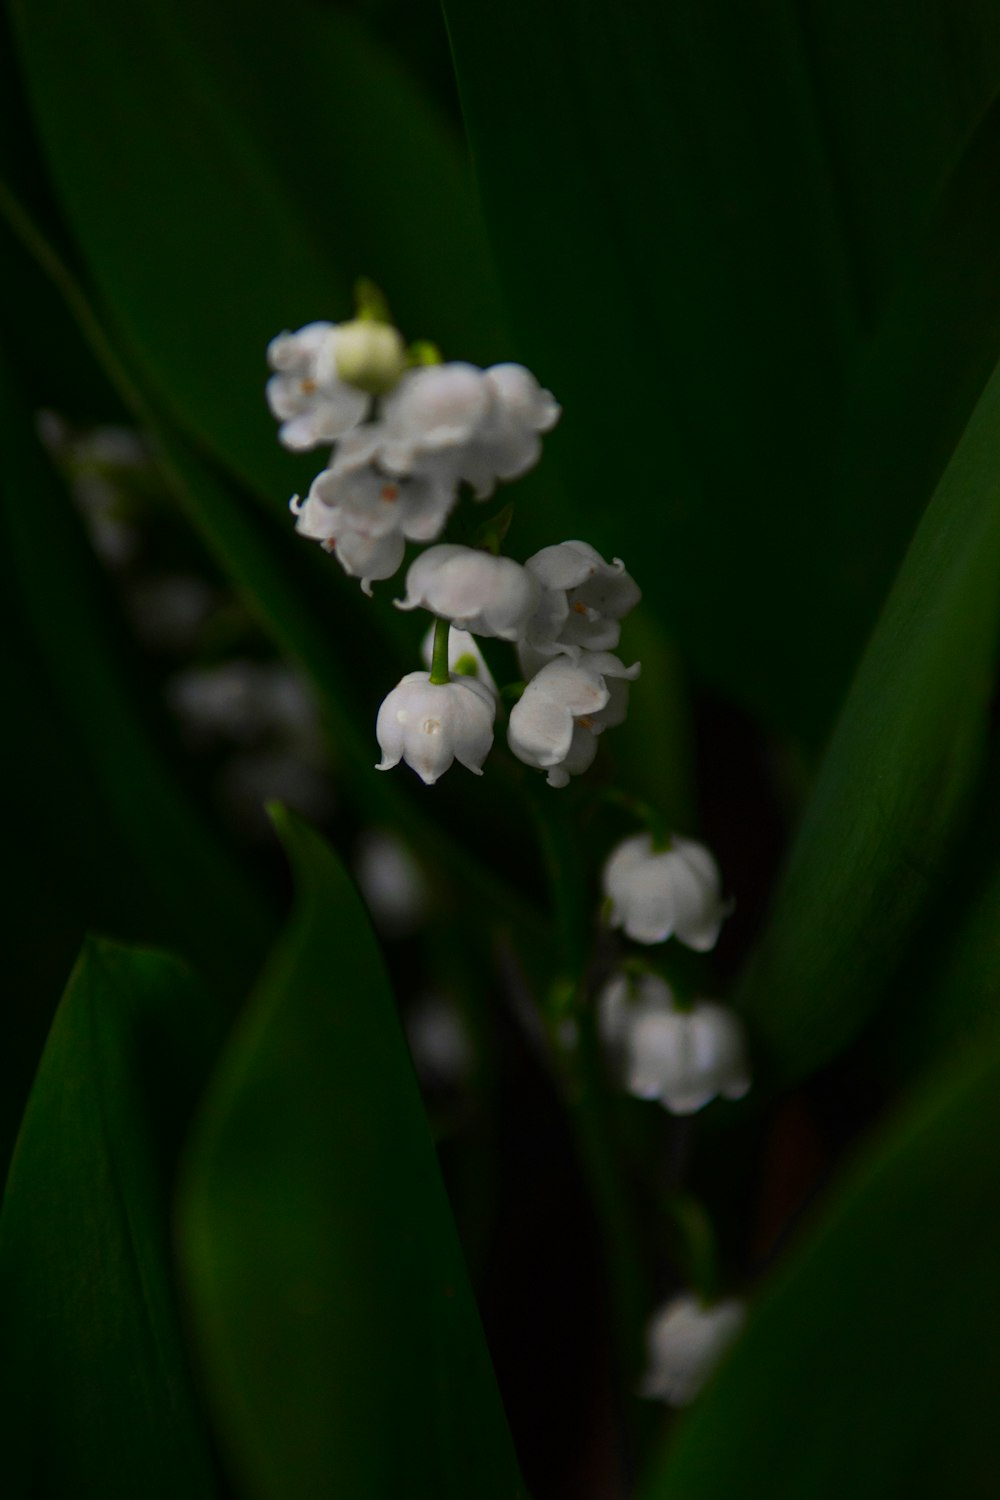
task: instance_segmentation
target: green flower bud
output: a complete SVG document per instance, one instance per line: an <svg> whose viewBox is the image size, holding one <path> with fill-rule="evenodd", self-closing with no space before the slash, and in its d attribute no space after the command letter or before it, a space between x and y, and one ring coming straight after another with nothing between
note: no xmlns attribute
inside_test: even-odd
<svg viewBox="0 0 1000 1500"><path fill-rule="evenodd" d="M336 373L341 380L372 395L384 395L396 385L406 365L407 353L402 337L393 326L362 318L338 325L335 352Z"/></svg>

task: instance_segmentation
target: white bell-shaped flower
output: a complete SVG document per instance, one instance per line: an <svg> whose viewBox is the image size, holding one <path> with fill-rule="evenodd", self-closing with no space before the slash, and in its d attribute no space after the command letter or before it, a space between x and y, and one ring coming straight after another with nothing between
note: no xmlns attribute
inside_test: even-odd
<svg viewBox="0 0 1000 1500"><path fill-rule="evenodd" d="M407 473L420 456L429 453L458 450L471 442L489 407L490 395L480 368L463 361L426 366L406 372L394 390L382 403L379 429L382 459L389 471Z"/></svg>
<svg viewBox="0 0 1000 1500"><path fill-rule="evenodd" d="M715 946L723 920L732 908L722 899L720 876L714 858L702 844L674 835L665 850L654 850L650 833L632 836L617 846L603 867L603 890L611 902L610 923L623 928L628 937L643 944L659 943L673 936L692 949L705 952Z"/></svg>
<svg viewBox="0 0 1000 1500"><path fill-rule="evenodd" d="M387 695L378 712L376 734L383 757L376 769L389 770L403 760L430 786L457 760L477 775L482 773L482 765L492 745L496 703L487 687L473 678L455 675L445 684L432 684L428 671L410 673Z"/></svg>
<svg viewBox="0 0 1000 1500"><path fill-rule="evenodd" d="M721 1362L743 1327L746 1316L745 1303L733 1298L706 1304L689 1292L672 1299L655 1313L647 1328L648 1365L639 1387L640 1394L679 1407L691 1402Z"/></svg>
<svg viewBox="0 0 1000 1500"><path fill-rule="evenodd" d="M572 655L581 650L613 650L619 642L622 620L641 599L641 592L619 558L607 563L593 547L582 541L569 541L543 548L524 564L538 579L545 591L540 607L527 629L528 645L549 655L554 650L568 650Z"/></svg>
<svg viewBox="0 0 1000 1500"><path fill-rule="evenodd" d="M353 515L353 526L373 534L378 530L398 529L408 540L424 542L434 540L441 532L457 498L458 482L439 459L432 457L422 460L412 473L404 475L387 474L378 465L380 439L377 426L372 424L353 431L339 444L331 466L313 481L312 491L329 505L342 507ZM381 514L384 518L384 526L376 518Z"/></svg>
<svg viewBox="0 0 1000 1500"><path fill-rule="evenodd" d="M484 500L492 496L498 480L509 481L520 477L534 467L541 455L541 435L555 426L561 413L559 405L524 366L508 363L490 367L483 374L490 398L488 409L475 434L462 453L459 471L462 479L472 486L477 499Z"/></svg>
<svg viewBox="0 0 1000 1500"><path fill-rule="evenodd" d="M536 463L541 453L540 433L548 431L558 419L561 409L525 367L509 363L484 370L464 362L426 366L406 373L382 405L380 462L391 472L408 474L431 454L448 464L454 477L471 485L478 499L489 499L498 481L519 477Z"/></svg>
<svg viewBox="0 0 1000 1500"><path fill-rule="evenodd" d="M392 577L401 565L405 550L403 534L389 525L383 513L377 511L368 519L355 524L355 517L348 508L328 505L319 497L315 484L304 502L296 495L289 505L296 518L296 530L305 537L320 541L326 550L335 554L347 574L360 579L365 593L371 593L371 582Z"/></svg>
<svg viewBox="0 0 1000 1500"><path fill-rule="evenodd" d="M659 1101L671 1114L692 1114L719 1096L732 1100L744 1097L751 1085L744 1028L735 1011L714 1001L699 1000L689 1007L679 1007L667 983L655 974L645 973L633 985L621 974L611 979L598 997L598 1028L602 1039L616 1055L627 1091L639 1098Z"/></svg>
<svg viewBox="0 0 1000 1500"><path fill-rule="evenodd" d="M402 609L423 608L473 634L513 641L517 640L538 602L541 587L522 565L511 559L464 546L443 544L429 548L411 564L406 576L406 597L396 603Z"/></svg>
<svg viewBox="0 0 1000 1500"><path fill-rule="evenodd" d="M513 753L525 763L548 771L548 784L558 787L566 785L570 777L588 768L596 753L595 736L624 717L621 691L613 691L613 683L622 689L639 675L639 663L627 669L619 659L607 652L584 653L578 660L562 655L551 660L529 681L522 696L511 710L508 728L508 742Z"/></svg>
<svg viewBox="0 0 1000 1500"><path fill-rule="evenodd" d="M267 353L268 361L275 374L267 381L266 396L271 412L281 423L279 439L284 446L294 451L304 451L340 438L365 419L371 404L371 396L341 379L337 372L336 358L338 326L327 322L315 322L293 333L285 331L270 342Z"/></svg>

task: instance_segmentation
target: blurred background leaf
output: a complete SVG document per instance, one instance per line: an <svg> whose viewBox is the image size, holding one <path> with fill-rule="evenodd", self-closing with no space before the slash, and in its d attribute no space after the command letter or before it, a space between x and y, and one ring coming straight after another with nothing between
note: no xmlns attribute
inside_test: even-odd
<svg viewBox="0 0 1000 1500"><path fill-rule="evenodd" d="M1000 368L994 373L918 530L859 671L817 780L765 933L744 980L743 999L770 1061L782 1077L798 1078L830 1059L857 1035L880 998L945 870L983 766L996 661L1000 589Z"/></svg>
<svg viewBox="0 0 1000 1500"><path fill-rule="evenodd" d="M138 8L107 0L85 17L61 0L13 7L16 39L31 102L59 200L103 303L144 376L178 419L277 511L294 488L305 488L316 465L309 458L296 462L278 447L262 393L265 344L275 333L320 318L349 316L354 279L363 273L383 283L395 314L411 337L431 336L464 357L496 359L508 354L468 167L457 134L411 76L355 19L343 11L295 0L280 11L148 1Z"/></svg>
<svg viewBox="0 0 1000 1500"><path fill-rule="evenodd" d="M842 7L835 18L794 7L711 5L512 3L484 18L469 0L448 0L445 6L489 230L523 359L544 372L568 412L556 447L589 535L629 557L657 557L642 583L703 681L814 746L828 727L902 551L998 352L1000 304L994 275L1000 231L993 186L978 203L982 233L962 245L978 275L931 286L909 302L911 348L934 344L934 330L958 323L969 347L956 367L927 358L911 375L900 425L863 427L859 464L841 474L831 456L852 443L856 412L891 290L997 83L1000 25L990 6L921 4L871 27L867 7ZM855 475L868 462L883 476L899 461L899 434L905 423L927 462L875 501ZM955 424L956 368L962 404Z"/></svg>
<svg viewBox="0 0 1000 1500"><path fill-rule="evenodd" d="M411 1067L379 956L358 898L334 856L307 827L284 814L277 820L296 875L297 903L293 919L226 1053L190 1151L182 1212L182 1255L211 1395L228 1450L249 1495L322 1497L341 1486L355 1495L467 1496L471 1489L507 1500L524 1493Z"/></svg>
<svg viewBox="0 0 1000 1500"><path fill-rule="evenodd" d="M12 1500L56 1500L70 1494L116 1497L213 1497L218 1493L205 1432L183 1352L173 1291L167 1210L177 1150L220 1034L219 1015L186 970L169 957L90 940L57 1012L20 1133L0 1216L0 1319L4 1492Z"/></svg>
<svg viewBox="0 0 1000 1500"><path fill-rule="evenodd" d="M749 1500L830 1500L848 1491L867 1500L905 1495L983 1497L994 1493L998 1476L994 1418L1000 1369L1000 1299L995 1286L1000 1248L1000 1056L995 1028L989 1040L920 1091L845 1172L753 1311L745 1333L718 1376L688 1415L639 1492L647 1500L719 1500L737 1493Z"/></svg>

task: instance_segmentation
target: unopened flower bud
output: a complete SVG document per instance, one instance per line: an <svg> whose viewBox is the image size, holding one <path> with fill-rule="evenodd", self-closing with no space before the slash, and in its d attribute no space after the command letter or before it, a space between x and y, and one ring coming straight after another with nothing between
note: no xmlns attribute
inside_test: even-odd
<svg viewBox="0 0 1000 1500"><path fill-rule="evenodd" d="M334 355L336 372L341 380L372 395L384 395L393 389L402 375L406 365L406 347L399 331L390 324L363 318L339 325Z"/></svg>

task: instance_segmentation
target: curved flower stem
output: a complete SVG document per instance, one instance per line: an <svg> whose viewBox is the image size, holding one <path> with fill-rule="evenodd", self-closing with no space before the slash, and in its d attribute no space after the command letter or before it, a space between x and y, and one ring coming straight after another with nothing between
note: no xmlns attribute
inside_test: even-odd
<svg viewBox="0 0 1000 1500"><path fill-rule="evenodd" d="M439 618L435 620L430 679L432 685L444 685L450 683L449 656L449 641L451 626L449 621Z"/></svg>
<svg viewBox="0 0 1000 1500"><path fill-rule="evenodd" d="M636 1375L647 1298L635 1222L612 1141L606 1089L592 1003L588 991L586 969L590 949L585 890L578 853L561 809L555 806L555 796L533 786L531 802L551 892L559 940L559 973L545 1004L544 1017L550 1046L562 1085L580 1163L598 1221L609 1279L621 1405L624 1409ZM575 1026L575 1045L565 1045L565 1022ZM628 1440L632 1423L624 1419L622 1425Z"/></svg>

